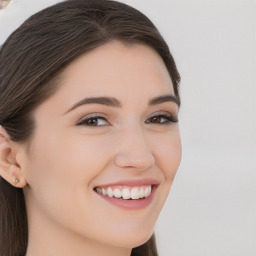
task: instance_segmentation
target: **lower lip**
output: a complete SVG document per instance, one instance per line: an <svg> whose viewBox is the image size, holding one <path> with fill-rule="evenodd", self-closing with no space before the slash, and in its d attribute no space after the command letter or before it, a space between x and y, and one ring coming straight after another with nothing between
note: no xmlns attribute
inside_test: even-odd
<svg viewBox="0 0 256 256"><path fill-rule="evenodd" d="M111 204L116 206L119 207L127 209L136 210L142 209L147 207L148 206L149 206L152 201L153 200L156 188L156 186L153 186L151 193L148 197L140 199L133 200L129 200L119 199L118 198L105 196L96 192L95 193L105 200Z"/></svg>

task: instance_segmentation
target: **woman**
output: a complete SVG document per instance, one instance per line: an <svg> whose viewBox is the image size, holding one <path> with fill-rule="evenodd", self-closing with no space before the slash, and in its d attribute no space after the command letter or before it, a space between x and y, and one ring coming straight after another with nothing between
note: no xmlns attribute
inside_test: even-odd
<svg viewBox="0 0 256 256"><path fill-rule="evenodd" d="M153 233L154 225L167 197L181 159L181 147L177 116L180 104L178 86L180 78L173 59L165 42L151 21L141 13L133 8L115 1L101 0L78 0L62 2L39 12L31 17L12 34L1 48L0 63L0 169L1 239L0 256L97 255L125 256L132 255L157 255Z"/></svg>

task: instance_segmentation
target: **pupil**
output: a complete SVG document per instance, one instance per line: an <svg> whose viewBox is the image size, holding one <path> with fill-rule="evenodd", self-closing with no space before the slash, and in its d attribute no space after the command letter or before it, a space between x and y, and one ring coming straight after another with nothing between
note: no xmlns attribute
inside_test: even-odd
<svg viewBox="0 0 256 256"><path fill-rule="evenodd" d="M160 122L160 117L153 117L152 120L152 122Z"/></svg>
<svg viewBox="0 0 256 256"><path fill-rule="evenodd" d="M87 121L89 122L88 123L91 125L97 125L97 120L95 119L91 119Z"/></svg>

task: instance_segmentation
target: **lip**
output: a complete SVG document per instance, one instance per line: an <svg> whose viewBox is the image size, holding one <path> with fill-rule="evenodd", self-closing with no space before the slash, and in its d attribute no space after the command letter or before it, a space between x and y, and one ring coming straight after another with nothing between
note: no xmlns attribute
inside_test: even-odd
<svg viewBox="0 0 256 256"><path fill-rule="evenodd" d="M119 207L128 210L138 210L143 209L150 205L153 200L154 199L156 190L159 184L158 180L152 179L142 179L140 180L125 180L113 183L110 183L98 186L98 187L117 186L133 186L148 185L152 185L152 189L151 193L148 197L140 199L134 200L126 200L119 198L105 196L101 194L94 191L100 198L117 207Z"/></svg>
<svg viewBox="0 0 256 256"><path fill-rule="evenodd" d="M117 182L112 183L108 183L102 184L94 188L99 187L118 186L134 186L151 185L159 185L160 183L159 181L153 178L147 178L143 179L139 179L135 180L133 179L125 180L121 180Z"/></svg>

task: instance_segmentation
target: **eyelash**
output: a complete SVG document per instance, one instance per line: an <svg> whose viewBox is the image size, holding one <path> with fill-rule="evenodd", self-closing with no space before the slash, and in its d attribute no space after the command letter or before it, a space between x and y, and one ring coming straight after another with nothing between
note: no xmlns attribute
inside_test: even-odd
<svg viewBox="0 0 256 256"><path fill-rule="evenodd" d="M147 120L146 121L146 123L150 123L148 120L150 120L152 120L154 118L163 118L167 120L161 123L154 123L153 121L153 124L164 125L170 125L172 123L176 123L178 122L178 118L176 116L167 114L160 114L151 117ZM105 118L101 116L93 116L84 119L77 123L77 126L83 126L81 125L92 127L96 127L107 126L105 125L90 125L86 122L89 122L91 120L103 119L103 120L107 121L106 118Z"/></svg>
<svg viewBox="0 0 256 256"><path fill-rule="evenodd" d="M172 123L176 123L178 122L178 118L176 116L169 114L160 114L153 116L149 118L149 120L155 118L165 118L167 121L160 123L156 123L162 125L167 125ZM147 120L146 123L148 123Z"/></svg>

